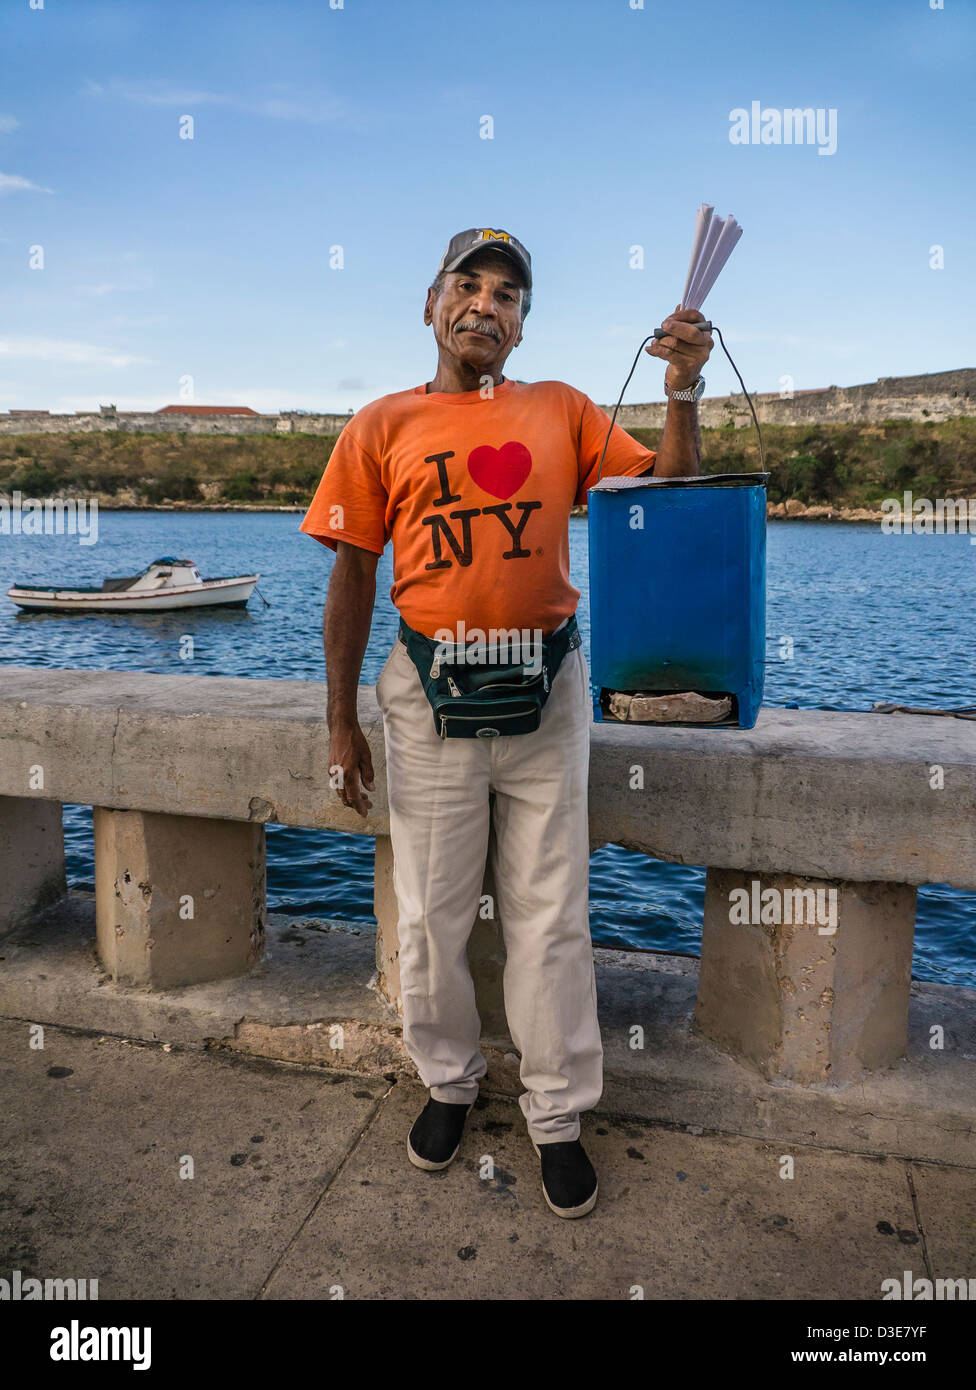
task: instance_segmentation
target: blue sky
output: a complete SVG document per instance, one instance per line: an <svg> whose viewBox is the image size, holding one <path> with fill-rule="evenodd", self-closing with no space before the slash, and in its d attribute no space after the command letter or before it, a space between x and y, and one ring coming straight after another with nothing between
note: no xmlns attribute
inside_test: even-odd
<svg viewBox="0 0 976 1390"><path fill-rule="evenodd" d="M433 375L434 341L421 319L425 291L450 235L473 224L510 229L533 253L534 304L508 376L565 379L601 402L614 401L641 339L679 301L696 207L704 200L737 217L745 233L704 308L722 328L750 389L777 391L786 375L798 389L974 365L974 9L960 0L878 0L669 4L648 0L499 0L482 7L451 0L343 0L184 3L162 0L5 0L0 15L0 407L153 409L179 399L181 379L191 378L195 402L344 411ZM809 107L837 110L837 151L822 156L815 145L732 145L729 113L758 100L764 108ZM645 358L628 390L628 401L661 399L662 365ZM706 370L708 395L726 393L736 382L718 351ZM43 246L44 269L29 269L29 247ZM629 268L631 246L644 247L644 270ZM943 246L944 269L929 268L931 246ZM194 117L194 139L178 138L184 115ZM330 269L329 247L343 247L343 269ZM494 120L494 139L479 138L484 115Z"/></svg>

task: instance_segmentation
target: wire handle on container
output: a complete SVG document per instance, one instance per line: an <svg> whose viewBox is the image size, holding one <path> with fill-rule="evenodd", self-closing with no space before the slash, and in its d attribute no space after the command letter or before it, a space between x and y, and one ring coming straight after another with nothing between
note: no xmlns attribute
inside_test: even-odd
<svg viewBox="0 0 976 1390"><path fill-rule="evenodd" d="M720 329L714 323L701 323L692 325L706 331L712 331L718 335L721 346L733 369L749 406L758 437L760 460L760 471L765 471L765 460L763 439L756 411L740 373L726 346ZM600 457L597 482L601 479L604 459L622 399L636 368L641 353L647 343L653 339L668 336L660 327L645 338L639 347L632 366L616 403Z"/></svg>

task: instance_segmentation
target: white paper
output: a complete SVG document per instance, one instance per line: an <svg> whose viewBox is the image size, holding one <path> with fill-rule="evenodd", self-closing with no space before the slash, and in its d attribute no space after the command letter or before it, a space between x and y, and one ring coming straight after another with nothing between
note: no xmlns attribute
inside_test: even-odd
<svg viewBox="0 0 976 1390"><path fill-rule="evenodd" d="M715 215L712 205L703 204L696 215L692 254L680 307L699 310L742 234L742 229L731 214L723 220Z"/></svg>
<svg viewBox="0 0 976 1390"><path fill-rule="evenodd" d="M741 235L741 229L730 216L724 224L707 263L702 269L696 292L696 302L692 307L699 308L715 282Z"/></svg>
<svg viewBox="0 0 976 1390"><path fill-rule="evenodd" d="M689 290L689 304L684 307L699 308L698 304L694 302L697 298L700 282L705 268L709 262L720 237L723 225L721 219L713 214L708 226L704 244L701 250Z"/></svg>
<svg viewBox="0 0 976 1390"><path fill-rule="evenodd" d="M691 287L693 278L699 263L708 228L714 208L710 205L702 204L696 215L693 245L690 261L682 298L682 305L684 305Z"/></svg>

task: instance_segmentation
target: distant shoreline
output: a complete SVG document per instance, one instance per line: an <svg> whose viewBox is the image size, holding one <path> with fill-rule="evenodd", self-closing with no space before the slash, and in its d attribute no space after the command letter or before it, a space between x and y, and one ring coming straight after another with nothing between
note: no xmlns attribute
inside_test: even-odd
<svg viewBox="0 0 976 1390"><path fill-rule="evenodd" d="M113 500L103 500L96 496L93 500L97 501L99 512L180 513L264 513L305 514L307 506L299 504L239 503L201 503L183 502L148 504L119 503ZM887 517L892 520L889 514L862 508L842 508L813 504L808 506L792 500L784 503L768 503L767 508L767 520L798 520L852 522L880 522ZM589 510L584 506L574 506L569 514L573 517L585 517ZM904 513L904 519L911 523L911 516Z"/></svg>
<svg viewBox="0 0 976 1390"><path fill-rule="evenodd" d="M309 504L327 466L337 436L290 434L251 436L215 435L145 435L99 432L80 435L29 434L0 438L0 497L85 498L107 511L303 512ZM703 467L709 474L767 472L768 518L880 523L895 498L900 506L906 492L923 499L976 499L976 416L940 422L887 421L877 425L764 426L762 458L754 429L703 429ZM628 432L649 450L659 448L661 431L634 427Z"/></svg>

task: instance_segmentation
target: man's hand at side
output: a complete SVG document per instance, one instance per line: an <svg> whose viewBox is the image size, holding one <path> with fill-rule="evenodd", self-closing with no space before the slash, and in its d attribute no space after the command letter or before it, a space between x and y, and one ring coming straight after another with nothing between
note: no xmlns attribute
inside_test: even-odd
<svg viewBox="0 0 976 1390"><path fill-rule="evenodd" d="M374 790L374 777L369 746L358 722L330 725L330 771L341 767L342 781L337 793L343 804L354 809L365 818L373 803L365 796L363 789Z"/></svg>
<svg viewBox="0 0 976 1390"><path fill-rule="evenodd" d="M339 540L335 563L330 580L323 621L323 632L328 690L327 715L330 737L329 768L334 776L341 772L340 784L336 790L343 805L353 808L365 819L372 804L362 789L374 790L374 775L369 747L358 721L357 695L362 662L368 640L375 597L375 574L379 555Z"/></svg>

